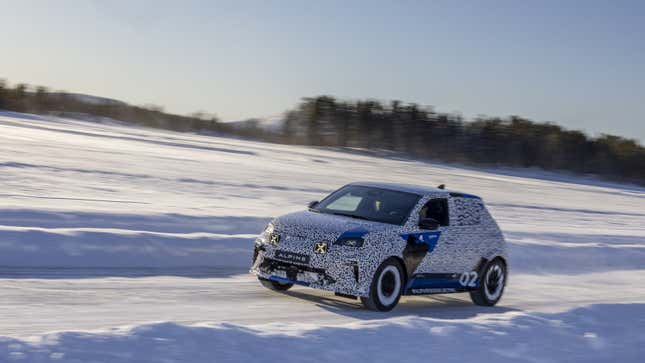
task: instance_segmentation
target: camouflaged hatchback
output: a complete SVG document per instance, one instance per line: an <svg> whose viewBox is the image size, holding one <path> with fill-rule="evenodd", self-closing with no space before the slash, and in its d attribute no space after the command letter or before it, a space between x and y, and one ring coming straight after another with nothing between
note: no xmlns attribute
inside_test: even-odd
<svg viewBox="0 0 645 363"><path fill-rule="evenodd" d="M296 284L333 291L340 296L360 299L367 308L384 311L391 310L403 295L469 292L474 304L490 306L495 305L502 296L508 273L505 241L498 226L478 196L445 190L443 185L437 188L387 183L358 182L344 186L320 201L310 203L308 210L285 215L272 220L255 242L251 272L257 275L263 285L273 290L284 291Z"/></svg>

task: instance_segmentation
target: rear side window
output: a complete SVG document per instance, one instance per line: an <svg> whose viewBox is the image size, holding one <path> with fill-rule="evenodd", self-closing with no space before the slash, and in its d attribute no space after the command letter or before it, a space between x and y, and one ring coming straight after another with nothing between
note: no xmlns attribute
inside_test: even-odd
<svg viewBox="0 0 645 363"><path fill-rule="evenodd" d="M453 214L453 225L460 226L468 226L480 224L483 210L483 205L481 200L472 198L453 198L452 212Z"/></svg>
<svg viewBox="0 0 645 363"><path fill-rule="evenodd" d="M436 199L432 199L426 203L426 205L421 209L420 214L420 219L427 218L431 218L437 220L441 226L448 226L449 222L448 201L444 198L438 198Z"/></svg>

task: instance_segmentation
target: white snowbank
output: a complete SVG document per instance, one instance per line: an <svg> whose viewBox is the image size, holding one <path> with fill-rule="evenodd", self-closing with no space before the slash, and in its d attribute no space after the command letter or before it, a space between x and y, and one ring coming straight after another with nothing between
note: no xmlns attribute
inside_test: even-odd
<svg viewBox="0 0 645 363"><path fill-rule="evenodd" d="M453 320L412 317L346 324L337 326L315 327L297 324L277 324L252 327L226 323L186 325L171 323L160 323L117 329L107 332L66 332L41 336L31 342L9 339L0 340L0 359L5 361L54 362L193 362L335 362L339 361L392 362L432 361L451 362L493 361L498 362L636 362L641 361L645 352L645 335L643 331L645 304L610 304L585 307L561 313L528 316L509 311L490 319Z"/></svg>

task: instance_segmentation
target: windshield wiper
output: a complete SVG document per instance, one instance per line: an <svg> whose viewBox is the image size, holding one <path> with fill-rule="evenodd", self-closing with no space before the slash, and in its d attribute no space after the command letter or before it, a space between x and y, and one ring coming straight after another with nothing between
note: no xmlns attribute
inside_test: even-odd
<svg viewBox="0 0 645 363"><path fill-rule="evenodd" d="M330 214L342 216L344 216L357 219L365 220L369 220L368 218L358 215L343 213L334 212Z"/></svg>

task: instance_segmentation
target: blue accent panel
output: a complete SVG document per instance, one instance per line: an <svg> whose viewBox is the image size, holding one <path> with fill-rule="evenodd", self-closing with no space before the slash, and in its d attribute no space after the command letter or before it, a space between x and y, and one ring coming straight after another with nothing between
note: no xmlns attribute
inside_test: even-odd
<svg viewBox="0 0 645 363"><path fill-rule="evenodd" d="M276 281L282 283L287 283L300 285L305 286L309 286L309 283L280 277L278 276L272 275L267 278L270 280Z"/></svg>
<svg viewBox="0 0 645 363"><path fill-rule="evenodd" d="M433 252L441 235L441 231L433 231L431 232L427 232L404 234L399 235L405 240L408 241L412 236L413 241L418 244L423 243L428 245L428 253Z"/></svg>
<svg viewBox="0 0 645 363"><path fill-rule="evenodd" d="M339 236L338 239L351 238L361 238L366 234L369 232L369 231L361 227L358 228L346 231Z"/></svg>

